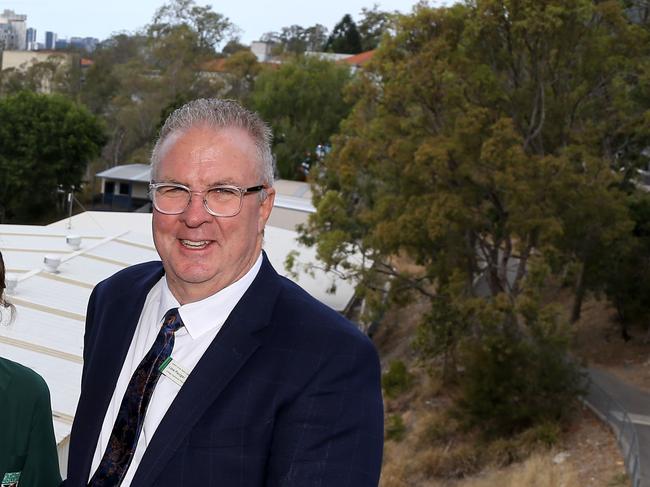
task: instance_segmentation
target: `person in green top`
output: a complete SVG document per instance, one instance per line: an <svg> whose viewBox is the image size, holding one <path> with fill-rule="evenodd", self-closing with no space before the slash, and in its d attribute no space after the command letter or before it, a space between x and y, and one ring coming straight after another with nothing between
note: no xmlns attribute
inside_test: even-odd
<svg viewBox="0 0 650 487"><path fill-rule="evenodd" d="M61 482L52 419L49 390L43 378L31 369L9 360L0 357L0 487L55 487ZM5 266L0 252L0 323L11 323L15 308L4 299L5 283Z"/></svg>

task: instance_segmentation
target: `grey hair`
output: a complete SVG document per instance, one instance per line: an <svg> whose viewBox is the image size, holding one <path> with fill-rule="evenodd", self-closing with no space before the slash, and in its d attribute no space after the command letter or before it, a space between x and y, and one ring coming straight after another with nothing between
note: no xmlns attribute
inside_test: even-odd
<svg viewBox="0 0 650 487"><path fill-rule="evenodd" d="M268 186L273 186L274 172L273 158L271 150L272 132L266 123L256 113L246 109L235 100L211 98L209 99L197 99L189 102L176 110L168 116L160 132L151 156L151 171L152 179L156 179L158 167L163 155L164 145L167 140L178 136L195 126L204 125L214 129L227 128L239 128L245 130L251 137L255 144L259 158L258 162L258 172L262 183Z"/></svg>

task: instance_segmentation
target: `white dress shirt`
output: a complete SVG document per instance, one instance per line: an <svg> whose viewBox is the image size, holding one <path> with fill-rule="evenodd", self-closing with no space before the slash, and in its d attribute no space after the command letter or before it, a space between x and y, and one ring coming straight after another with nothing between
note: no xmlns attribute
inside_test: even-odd
<svg viewBox="0 0 650 487"><path fill-rule="evenodd" d="M184 326L175 333L175 341L172 353L173 360L181 365L188 373L192 371L225 322L232 310L249 287L259 271L262 261L261 253L254 265L242 278L213 295L200 301L186 304L181 306L170 291L164 275L152 288L147 296L134 334L104 419L94 455L89 476L89 480L96 470L106 449L121 403L131 377L136 368L152 346L159 331L165 314L171 308L178 307ZM179 391L181 387L164 375L160 376L149 404L134 456L121 485L129 486L147 447L157 428Z"/></svg>

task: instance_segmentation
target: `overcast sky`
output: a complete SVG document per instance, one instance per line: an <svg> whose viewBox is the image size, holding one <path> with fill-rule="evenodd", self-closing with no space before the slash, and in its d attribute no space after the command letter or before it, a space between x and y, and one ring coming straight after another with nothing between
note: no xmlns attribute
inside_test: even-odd
<svg viewBox="0 0 650 487"><path fill-rule="evenodd" d="M165 0L105 0L101 1L81 0L5 0L0 4L0 8L13 10L18 14L27 14L27 26L37 28L37 40L43 43L45 31L54 31L60 38L79 37L95 37L103 40L113 33L123 31L134 32L150 22L156 9L165 3ZM380 10L392 11L397 10L403 13L410 13L418 0L331 0L310 2L303 0L196 0L197 5L211 4L215 12L223 14L241 29L241 41L247 43L256 40L265 32L278 31L283 27L295 24L306 27L319 23L323 24L331 31L335 24L348 12L357 21L362 7L371 8L374 2L379 5ZM431 5L441 4L442 0L430 0Z"/></svg>

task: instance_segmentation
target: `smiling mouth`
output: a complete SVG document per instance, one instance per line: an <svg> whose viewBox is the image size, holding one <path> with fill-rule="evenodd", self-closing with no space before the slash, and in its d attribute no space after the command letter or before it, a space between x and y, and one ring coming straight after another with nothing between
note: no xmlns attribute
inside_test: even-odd
<svg viewBox="0 0 650 487"><path fill-rule="evenodd" d="M181 244L185 247L187 248L194 249L200 249L205 247L211 242L207 240L198 241L194 241L182 239L180 239Z"/></svg>

